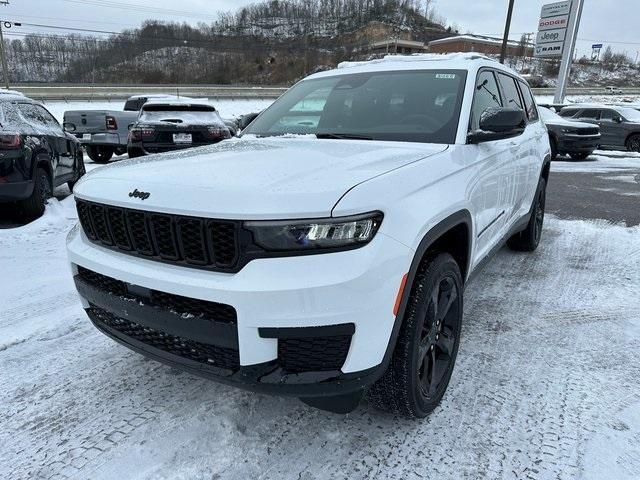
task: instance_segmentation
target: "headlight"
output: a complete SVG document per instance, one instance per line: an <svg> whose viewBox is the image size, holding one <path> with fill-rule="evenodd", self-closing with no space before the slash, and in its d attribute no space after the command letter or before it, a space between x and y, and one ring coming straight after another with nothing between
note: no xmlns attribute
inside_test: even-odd
<svg viewBox="0 0 640 480"><path fill-rule="evenodd" d="M578 130L574 128L562 128L561 131L562 133L569 134L574 134L578 132Z"/></svg>
<svg viewBox="0 0 640 480"><path fill-rule="evenodd" d="M383 216L382 212L373 212L354 216L321 219L272 221L247 221L243 225L253 233L255 243L268 251L308 251L328 249L353 248L366 244L374 237L381 223Z"/></svg>

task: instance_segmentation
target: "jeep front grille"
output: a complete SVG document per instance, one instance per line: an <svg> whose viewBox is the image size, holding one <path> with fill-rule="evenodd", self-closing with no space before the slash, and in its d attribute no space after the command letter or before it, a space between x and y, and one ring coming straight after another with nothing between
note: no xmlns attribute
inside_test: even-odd
<svg viewBox="0 0 640 480"><path fill-rule="evenodd" d="M239 222L157 213L95 203L77 199L78 216L84 232L91 241L107 248L142 257L170 263L222 271L235 271L238 265L239 253L238 235L240 226Z"/></svg>

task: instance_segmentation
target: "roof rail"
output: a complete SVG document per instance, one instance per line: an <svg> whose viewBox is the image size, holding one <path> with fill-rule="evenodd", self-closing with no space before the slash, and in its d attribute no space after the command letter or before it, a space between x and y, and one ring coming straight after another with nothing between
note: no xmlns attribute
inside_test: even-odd
<svg viewBox="0 0 640 480"><path fill-rule="evenodd" d="M339 63L337 67L339 69L391 62L408 62L431 61L473 60L482 60L495 62L496 60L483 54L475 52L461 52L457 53L449 53L445 54L433 53L419 53L408 55L386 55L382 58L365 61L347 61Z"/></svg>

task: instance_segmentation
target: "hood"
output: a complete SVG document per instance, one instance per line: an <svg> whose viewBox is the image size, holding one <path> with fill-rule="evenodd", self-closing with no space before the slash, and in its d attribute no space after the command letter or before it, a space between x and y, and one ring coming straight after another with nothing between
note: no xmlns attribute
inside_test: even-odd
<svg viewBox="0 0 640 480"><path fill-rule="evenodd" d="M598 125L590 123L570 120L563 118L555 118L544 122L547 126L554 126L563 127L570 126L568 127L589 128L598 127Z"/></svg>
<svg viewBox="0 0 640 480"><path fill-rule="evenodd" d="M225 219L280 219L330 216L335 203L351 188L372 178L448 149L447 145L353 140L331 140L306 137L253 138L232 139L218 144L124 161L97 168L85 176L74 188L75 195L86 200L145 210ZM136 190L150 195L128 195Z"/></svg>

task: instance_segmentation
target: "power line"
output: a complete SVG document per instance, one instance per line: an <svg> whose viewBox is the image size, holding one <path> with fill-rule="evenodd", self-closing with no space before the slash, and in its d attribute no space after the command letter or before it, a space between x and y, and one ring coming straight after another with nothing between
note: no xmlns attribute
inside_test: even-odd
<svg viewBox="0 0 640 480"><path fill-rule="evenodd" d="M84 6L90 5L94 6L110 8L116 8L120 10L124 10L133 12L153 14L161 14L172 15L181 17L201 19L204 17L217 20L219 15L206 14L201 12L192 12L183 10L162 8L156 7L155 6L151 7L147 5L109 0L62 0L69 3L80 4Z"/></svg>

